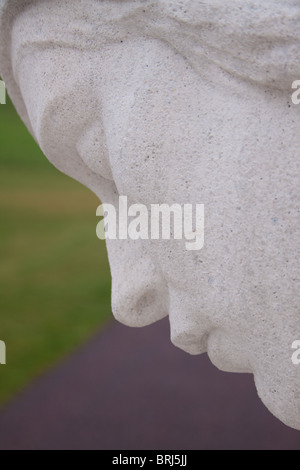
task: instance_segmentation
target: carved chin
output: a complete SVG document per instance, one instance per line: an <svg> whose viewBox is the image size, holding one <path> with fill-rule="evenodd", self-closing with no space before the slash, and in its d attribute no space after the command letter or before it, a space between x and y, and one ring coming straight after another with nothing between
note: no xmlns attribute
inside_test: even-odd
<svg viewBox="0 0 300 470"><path fill-rule="evenodd" d="M274 374L274 371L271 366L268 371L262 371L254 375L255 382L258 394L261 400L272 414L286 425L297 430L300 430L300 407L299 384L295 373L293 380L282 371L281 374Z"/></svg>

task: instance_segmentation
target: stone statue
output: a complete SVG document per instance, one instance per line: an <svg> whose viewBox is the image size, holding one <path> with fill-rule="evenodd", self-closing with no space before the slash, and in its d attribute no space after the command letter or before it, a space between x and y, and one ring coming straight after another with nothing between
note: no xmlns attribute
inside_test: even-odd
<svg viewBox="0 0 300 470"><path fill-rule="evenodd" d="M300 78L300 7L299 0L79 0L1 0L0 72L18 112L50 161L60 170L88 186L103 201L117 206L119 195L125 195L132 203L205 204L205 245L201 251L187 251L183 240L107 240L112 275L112 307L115 317L125 324L136 327L147 325L169 314L172 342L192 355L207 352L215 365L224 371L253 373L259 395L270 411L286 424L300 430L300 365L296 362L293 346L300 342L299 287L299 142L300 107L292 103L293 83Z"/></svg>

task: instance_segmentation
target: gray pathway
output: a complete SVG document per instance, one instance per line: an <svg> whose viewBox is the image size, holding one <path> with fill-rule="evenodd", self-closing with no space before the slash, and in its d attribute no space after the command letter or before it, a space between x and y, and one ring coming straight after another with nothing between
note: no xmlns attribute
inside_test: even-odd
<svg viewBox="0 0 300 470"><path fill-rule="evenodd" d="M168 449L295 449L300 450L300 432L287 428L269 414L257 397L251 376L222 373L212 366L206 356L191 357L172 346L169 341L168 325L165 320L155 325L142 329L131 329L114 323L96 335L92 341L32 385L0 413L0 449L111 449L115 450Z"/></svg>

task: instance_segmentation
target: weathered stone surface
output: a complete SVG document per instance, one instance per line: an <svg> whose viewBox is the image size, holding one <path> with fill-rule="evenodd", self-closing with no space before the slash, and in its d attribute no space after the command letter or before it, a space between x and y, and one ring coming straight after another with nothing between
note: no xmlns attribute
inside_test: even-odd
<svg viewBox="0 0 300 470"><path fill-rule="evenodd" d="M172 342L193 355L207 351L214 364L222 370L253 373L259 394L269 410L289 426L300 429L300 366L292 362L292 343L300 338L299 295L299 107L291 103L292 83L300 78L300 6L298 1L216 0L199 2L195 0L112 1L90 0L1 0L0 70L17 110L50 161L59 169L85 184L105 202L117 205L118 195L126 195L131 203L204 203L206 208L205 248L198 252L187 252L183 241L134 241L130 240L108 241L108 248L113 280L112 304L115 317L131 327L147 325L169 314Z"/></svg>

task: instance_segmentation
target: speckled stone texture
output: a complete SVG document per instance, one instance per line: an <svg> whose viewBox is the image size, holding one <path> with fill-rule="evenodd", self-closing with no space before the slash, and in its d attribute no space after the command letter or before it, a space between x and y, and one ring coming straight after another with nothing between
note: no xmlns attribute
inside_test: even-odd
<svg viewBox="0 0 300 470"><path fill-rule="evenodd" d="M292 103L292 83L300 78L300 5L298 0L204 0L162 0L112 1L90 0L0 0L1 16L0 47L0 73L20 115L48 158L57 168L88 186L105 202L118 205L118 195L127 195L129 203L205 204L206 221L204 250L186 252L184 240L139 241L108 241L108 248L113 280L112 307L117 319L130 326L144 326L169 314L172 342L193 355L207 351L213 363L222 370L253 373L259 395L272 413L289 426L300 429L300 366L292 363L292 343L300 338L299 295L299 129L300 107Z"/></svg>

